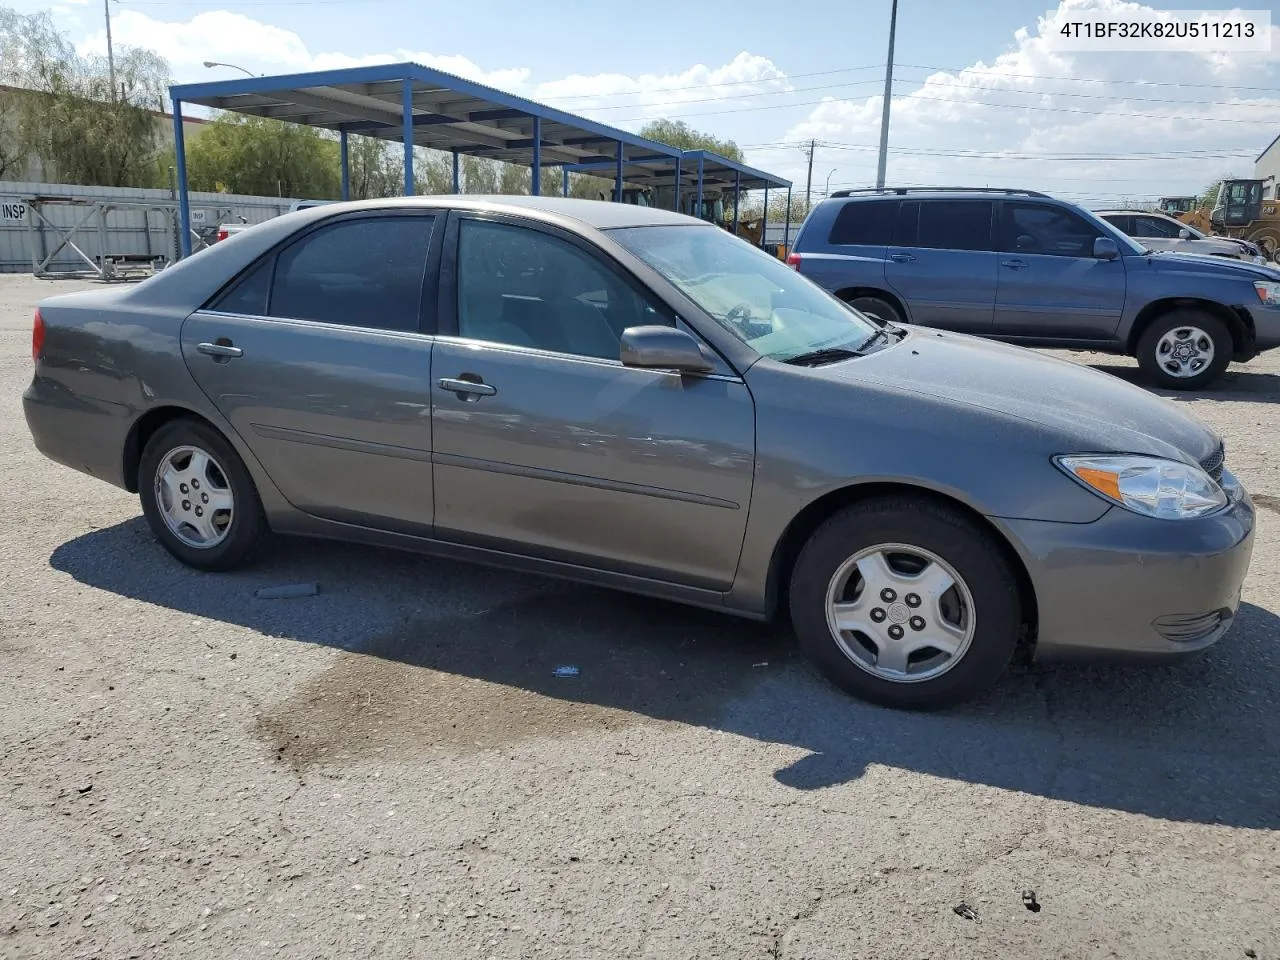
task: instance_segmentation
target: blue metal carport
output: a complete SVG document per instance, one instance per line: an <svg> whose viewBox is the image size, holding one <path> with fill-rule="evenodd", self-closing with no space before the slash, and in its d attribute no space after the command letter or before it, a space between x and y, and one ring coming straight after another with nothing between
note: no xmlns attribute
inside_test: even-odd
<svg viewBox="0 0 1280 960"><path fill-rule="evenodd" d="M459 156L473 155L532 167L532 193L540 193L540 169L588 163L610 167L614 175L617 199L627 178L652 175L655 161L679 170L684 154L676 148L411 62L315 72L172 86L180 214L182 257L190 254L190 213L181 105L192 104L332 130L339 134L343 199L349 199L347 135L354 133L404 143L405 195L414 193L413 146L451 152L454 159L454 192L459 189Z"/></svg>
<svg viewBox="0 0 1280 960"><path fill-rule="evenodd" d="M667 157L636 157L624 180L631 185L659 187L677 183L675 209L681 210L680 199L685 189L694 190L695 210L700 210L706 189L731 191L734 198L733 228L736 233L739 223L740 198L743 191L764 190L764 207L767 212L769 189L787 189L787 214L790 210L792 182L706 150L683 151L674 161ZM565 167L564 193L568 192L567 172L596 173L609 167L609 160L596 160ZM784 231L784 245L789 246L789 214Z"/></svg>

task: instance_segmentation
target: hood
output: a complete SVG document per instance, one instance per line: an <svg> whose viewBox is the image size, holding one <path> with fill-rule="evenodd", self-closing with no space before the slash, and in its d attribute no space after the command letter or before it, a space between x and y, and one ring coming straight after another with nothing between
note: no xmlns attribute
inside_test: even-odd
<svg viewBox="0 0 1280 960"><path fill-rule="evenodd" d="M1197 463L1214 454L1222 441L1207 425L1169 401L1109 374L1028 349L966 335L908 326L908 337L867 357L803 370L814 375L884 387L992 411L1008 420L1022 420L1051 431L1065 447L1059 452L1128 453L1157 456Z"/></svg>
<svg viewBox="0 0 1280 960"><path fill-rule="evenodd" d="M1280 281L1280 270L1273 266L1209 255L1169 251L1161 252L1149 258L1154 268L1162 271L1193 272L1227 279Z"/></svg>

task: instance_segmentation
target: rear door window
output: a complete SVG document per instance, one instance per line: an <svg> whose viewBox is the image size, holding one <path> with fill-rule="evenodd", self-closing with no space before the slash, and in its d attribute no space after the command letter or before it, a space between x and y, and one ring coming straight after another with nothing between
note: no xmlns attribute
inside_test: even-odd
<svg viewBox="0 0 1280 960"><path fill-rule="evenodd" d="M283 250L278 256L269 303L269 316L401 331L417 331L420 326L422 292L434 217L418 216L382 216L340 221L320 228Z"/></svg>
<svg viewBox="0 0 1280 960"><path fill-rule="evenodd" d="M992 201L983 200L921 201L920 206L916 246L934 249L972 251L992 251Z"/></svg>
<svg viewBox="0 0 1280 960"><path fill-rule="evenodd" d="M829 244L842 246L851 245L885 246L892 242L893 228L898 205L896 200L847 201L842 207L835 218L828 240Z"/></svg>

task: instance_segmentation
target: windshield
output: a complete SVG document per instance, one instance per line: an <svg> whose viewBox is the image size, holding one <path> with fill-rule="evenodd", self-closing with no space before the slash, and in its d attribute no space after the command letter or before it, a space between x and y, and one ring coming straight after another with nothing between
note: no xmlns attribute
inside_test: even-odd
<svg viewBox="0 0 1280 960"><path fill-rule="evenodd" d="M667 279L730 333L766 357L783 361L819 350L835 348L859 349L875 335L880 327L774 257L716 226L693 225L616 228L607 233Z"/></svg>

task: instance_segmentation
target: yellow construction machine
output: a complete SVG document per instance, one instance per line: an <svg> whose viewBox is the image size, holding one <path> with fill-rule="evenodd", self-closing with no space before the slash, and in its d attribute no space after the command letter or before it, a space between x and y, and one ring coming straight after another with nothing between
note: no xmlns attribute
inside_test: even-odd
<svg viewBox="0 0 1280 960"><path fill-rule="evenodd" d="M1255 244L1269 261L1280 263L1280 204L1275 199L1263 199L1263 189L1266 181L1255 179L1222 180L1214 203L1209 207L1200 206L1171 216L1206 234L1244 240Z"/></svg>

